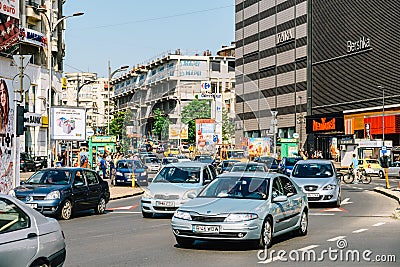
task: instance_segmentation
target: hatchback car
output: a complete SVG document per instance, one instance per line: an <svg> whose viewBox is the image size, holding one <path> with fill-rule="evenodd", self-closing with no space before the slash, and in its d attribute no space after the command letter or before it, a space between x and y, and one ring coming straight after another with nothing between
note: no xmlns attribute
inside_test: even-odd
<svg viewBox="0 0 400 267"><path fill-rule="evenodd" d="M393 177L399 177L400 179L400 162L394 162L391 164L390 165L388 169L388 176Z"/></svg>
<svg viewBox="0 0 400 267"><path fill-rule="evenodd" d="M116 168L115 177L112 183L115 185L132 185L132 177L134 177L136 183L140 185L148 185L148 180L147 167L143 165L141 161L137 160L124 159L116 161Z"/></svg>
<svg viewBox="0 0 400 267"><path fill-rule="evenodd" d="M278 173L233 173L229 172L220 175L202 190L197 197L183 205L175 213L171 222L172 230L177 242L180 246L187 247L192 246L195 240L221 241L234 241L238 242L251 241L259 247L271 247L273 237L293 231L301 235L306 235L308 227L308 206L307 197L297 185L289 178Z"/></svg>
<svg viewBox="0 0 400 267"><path fill-rule="evenodd" d="M59 224L54 218L47 218L38 212L30 208L20 201L10 196L0 194L0 266L62 266L66 257L66 247L63 233Z"/></svg>
<svg viewBox="0 0 400 267"><path fill-rule="evenodd" d="M278 172L280 172L286 175L290 176L291 171L292 173L293 168L298 161L303 160L303 158L297 157L299 158L285 157L284 156L278 166Z"/></svg>
<svg viewBox="0 0 400 267"><path fill-rule="evenodd" d="M309 159L311 160L302 160L297 162L291 174L291 178L301 187L306 194L309 202L319 202L332 203L334 206L339 207L341 202L341 193L340 180L338 177L332 162L328 160L321 160L317 159L315 160Z"/></svg>
<svg viewBox="0 0 400 267"><path fill-rule="evenodd" d="M10 191L9 194L24 202L27 205L46 215L55 215L62 219L70 219L73 213L78 210L83 210L94 209L97 214L104 213L105 209L110 197L109 187L107 182L103 181L95 171L88 169L87 168L50 168L41 170L35 173L25 182L20 186Z"/></svg>
<svg viewBox="0 0 400 267"><path fill-rule="evenodd" d="M145 166L147 167L149 172L157 172L159 171L161 167L161 163L159 159L156 157L145 157L143 161L144 161Z"/></svg>
<svg viewBox="0 0 400 267"><path fill-rule="evenodd" d="M217 170L219 174L226 172L228 172L232 166L232 165L241 161L237 160L224 160L217 166Z"/></svg>
<svg viewBox="0 0 400 267"><path fill-rule="evenodd" d="M264 163L246 162L248 163L241 162L239 163L237 163L233 164L229 171L232 172L267 172L269 171L266 165Z"/></svg>
<svg viewBox="0 0 400 267"><path fill-rule="evenodd" d="M27 153L23 152L21 152L20 155L20 170L25 171L23 172L32 171L36 171L36 163L32 157Z"/></svg>
<svg viewBox="0 0 400 267"><path fill-rule="evenodd" d="M384 171L384 170L380 164L379 160L377 159L359 159L358 162L359 168L362 168L367 173L371 175L375 175L380 176L378 177L382 179L385 178Z"/></svg>
<svg viewBox="0 0 400 267"><path fill-rule="evenodd" d="M255 157L254 162L256 162L265 163L267 166L269 170L274 171L278 170L278 162L275 158L266 156Z"/></svg>
<svg viewBox="0 0 400 267"><path fill-rule="evenodd" d="M216 176L216 172L213 166L204 163L194 162L183 162L165 165L145 191L142 197L141 202L142 213L145 218L154 216L152 214L173 214L178 207L192 198L196 196L205 185L213 180Z"/></svg>

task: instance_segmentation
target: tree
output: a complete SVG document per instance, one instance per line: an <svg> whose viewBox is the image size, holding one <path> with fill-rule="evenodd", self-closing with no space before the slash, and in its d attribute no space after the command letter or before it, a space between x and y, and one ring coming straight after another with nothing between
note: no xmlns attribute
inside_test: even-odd
<svg viewBox="0 0 400 267"><path fill-rule="evenodd" d="M187 124L188 124L188 142L191 143L195 143L196 139L195 140L196 135L195 131L196 131L195 119L206 119L211 117L211 104L209 100L202 100L194 99L188 105L184 107L181 113L181 119L182 123Z"/></svg>
<svg viewBox="0 0 400 267"><path fill-rule="evenodd" d="M170 122L167 115L163 114L163 113L160 109L156 109L155 111L154 109L155 120L154 125L152 131L157 137L160 140L164 140L168 139L168 135L169 127Z"/></svg>
<svg viewBox="0 0 400 267"><path fill-rule="evenodd" d="M129 109L125 111L120 111L115 114L114 113L114 117L110 123L110 133L111 135L115 135L119 141L121 148L121 152L126 152L128 151L130 146L131 146L132 140L131 138L127 136L127 126L132 126L133 124L133 113L131 109Z"/></svg>
<svg viewBox="0 0 400 267"><path fill-rule="evenodd" d="M120 111L115 114L114 113L114 118L111 120L110 125L110 134L113 135L120 137L123 135L124 125L125 118L126 116L126 112L124 111Z"/></svg>
<svg viewBox="0 0 400 267"><path fill-rule="evenodd" d="M235 132L234 128L234 124L229 117L228 114L227 110L224 108L222 112L222 140L224 141L228 141L230 144L230 142L234 136Z"/></svg>

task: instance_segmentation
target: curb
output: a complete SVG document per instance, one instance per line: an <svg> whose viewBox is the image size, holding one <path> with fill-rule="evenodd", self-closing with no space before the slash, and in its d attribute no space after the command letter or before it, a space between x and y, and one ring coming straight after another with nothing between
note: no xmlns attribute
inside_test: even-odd
<svg viewBox="0 0 400 267"><path fill-rule="evenodd" d="M400 194L398 195L397 195L393 193L388 189L386 189L381 187L377 187L373 189L375 190L373 191L380 193L396 200L400 205Z"/></svg>
<svg viewBox="0 0 400 267"><path fill-rule="evenodd" d="M138 192L130 194L120 196L112 197L110 195L110 200L115 200L125 198L136 196L140 195L144 193L144 191L140 191L142 192Z"/></svg>

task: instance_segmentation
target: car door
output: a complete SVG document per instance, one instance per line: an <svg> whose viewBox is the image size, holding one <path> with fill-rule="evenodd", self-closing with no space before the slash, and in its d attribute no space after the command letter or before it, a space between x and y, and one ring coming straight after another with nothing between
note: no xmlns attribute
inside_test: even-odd
<svg viewBox="0 0 400 267"><path fill-rule="evenodd" d="M288 200L288 208L285 220L286 219L288 223L288 227L291 227L295 225L298 221L300 217L301 209L302 205L302 201L301 197L298 193L295 186L293 184L288 178L284 176L280 176L279 178L285 195L287 196Z"/></svg>
<svg viewBox="0 0 400 267"><path fill-rule="evenodd" d="M27 213L9 199L3 198L0 197L0 266L27 266L27 263L35 256L38 249L38 233L36 229L36 224L35 220L31 219Z"/></svg>
<svg viewBox="0 0 400 267"><path fill-rule="evenodd" d="M82 210L88 208L89 204L88 199L88 186L87 184L82 170L77 170L75 173L72 187L72 191L75 199L74 198L75 204L75 209L79 209Z"/></svg>
<svg viewBox="0 0 400 267"><path fill-rule="evenodd" d="M279 177L274 177L272 182L271 193L271 212L273 216L274 220L274 231L275 233L283 230L287 228L288 228L288 220L285 218L288 217L290 213L288 200L280 202L274 202L274 198L278 197L279 196L285 196L284 191L280 182Z"/></svg>
<svg viewBox="0 0 400 267"><path fill-rule="evenodd" d="M94 171L85 170L85 176L87 181L88 187L88 203L89 207L96 207L100 196L102 192L102 188L99 182L99 179Z"/></svg>

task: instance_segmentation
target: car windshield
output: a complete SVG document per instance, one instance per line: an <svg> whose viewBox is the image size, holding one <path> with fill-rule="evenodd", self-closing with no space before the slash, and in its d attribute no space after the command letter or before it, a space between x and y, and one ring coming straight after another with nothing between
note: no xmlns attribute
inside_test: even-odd
<svg viewBox="0 0 400 267"><path fill-rule="evenodd" d="M272 168L270 167L274 164L277 164L276 159L269 157L262 157L261 156L260 161L265 163L269 169L270 168Z"/></svg>
<svg viewBox="0 0 400 267"><path fill-rule="evenodd" d="M43 170L37 172L30 177L26 182L26 183L31 184L48 184L65 185L69 184L71 179L71 171L65 170Z"/></svg>
<svg viewBox="0 0 400 267"><path fill-rule="evenodd" d="M234 161L231 162L229 161L224 161L222 164L222 167L226 167L224 168L229 167L230 167L234 165L234 164L238 162Z"/></svg>
<svg viewBox="0 0 400 267"><path fill-rule="evenodd" d="M122 169L143 168L143 167L140 161L136 160L125 160L123 161L119 161L118 160L116 169Z"/></svg>
<svg viewBox="0 0 400 267"><path fill-rule="evenodd" d="M228 158L245 158L244 151L228 151L227 154L228 154Z"/></svg>
<svg viewBox="0 0 400 267"><path fill-rule="evenodd" d="M264 172L266 171L264 167L265 166L259 165L248 164L246 165L240 164L236 164L234 165L233 165L230 171L233 172L242 172L246 171L253 172Z"/></svg>
<svg viewBox="0 0 400 267"><path fill-rule="evenodd" d="M165 166L155 178L152 183L169 183L167 182L174 183L199 183L200 181L200 177L201 169L198 167L187 167L169 166Z"/></svg>
<svg viewBox="0 0 400 267"><path fill-rule="evenodd" d="M268 185L269 179L262 178L248 177L222 177L216 179L207 186L197 197L218 198L227 198L250 199L268 199Z"/></svg>
<svg viewBox="0 0 400 267"><path fill-rule="evenodd" d="M300 158L286 158L286 166L294 166L299 160L303 160Z"/></svg>
<svg viewBox="0 0 400 267"><path fill-rule="evenodd" d="M166 165L167 164L172 163L174 163L178 162L178 158L163 158L162 161L162 163Z"/></svg>
<svg viewBox="0 0 400 267"><path fill-rule="evenodd" d="M146 163L159 163L160 162L158 158L152 157L150 158L146 158Z"/></svg>
<svg viewBox="0 0 400 267"><path fill-rule="evenodd" d="M334 173L333 169L331 164L327 163L303 163L301 164L297 164L294 168L292 175L293 177L304 178L325 178L332 177Z"/></svg>

